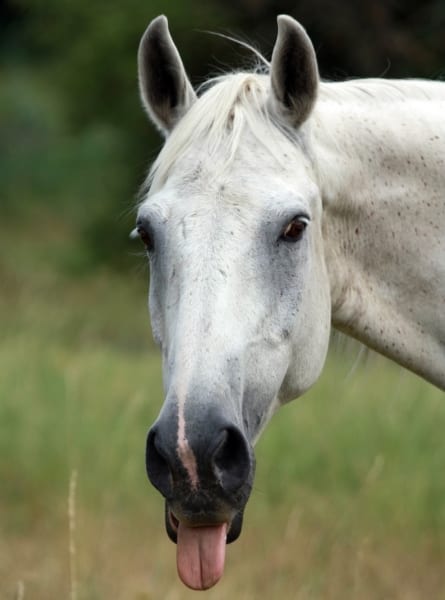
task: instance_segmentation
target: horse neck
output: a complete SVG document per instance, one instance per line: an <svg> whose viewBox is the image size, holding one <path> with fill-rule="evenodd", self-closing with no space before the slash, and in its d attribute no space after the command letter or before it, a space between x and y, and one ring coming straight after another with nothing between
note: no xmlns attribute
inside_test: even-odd
<svg viewBox="0 0 445 600"><path fill-rule="evenodd" d="M319 110L312 120L313 143L324 206L323 231L326 261L330 279L333 325L445 390L445 201L445 124L443 117L445 106L445 83L442 100L428 102L423 100L364 103L321 101Z"/></svg>

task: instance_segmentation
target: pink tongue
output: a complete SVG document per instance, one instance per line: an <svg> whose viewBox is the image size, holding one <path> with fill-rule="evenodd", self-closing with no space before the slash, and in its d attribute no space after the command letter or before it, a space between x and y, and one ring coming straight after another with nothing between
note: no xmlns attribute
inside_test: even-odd
<svg viewBox="0 0 445 600"><path fill-rule="evenodd" d="M177 569L182 582L189 587L196 590L205 590L216 584L222 576L224 568L227 524L205 527L188 527L180 523L178 527L177 546Z"/></svg>

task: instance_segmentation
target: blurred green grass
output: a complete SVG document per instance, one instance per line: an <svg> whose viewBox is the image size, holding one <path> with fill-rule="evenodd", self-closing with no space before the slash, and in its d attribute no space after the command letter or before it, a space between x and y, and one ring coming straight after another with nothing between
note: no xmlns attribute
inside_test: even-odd
<svg viewBox="0 0 445 600"><path fill-rule="evenodd" d="M185 598L190 597L175 576L174 549L164 533L162 500L146 481L144 462L145 435L162 402L160 358L151 341L146 306L147 271L142 257L134 257L134 270L126 276L103 269L74 276L61 268L66 256L77 249L68 226L58 226L57 218L41 215L41 222L24 222L19 229L3 228L0 237L0 274L3 288L0 298L0 365L0 597L13 598L19 581L25 586L25 598L68 597L70 589L67 502L69 479L74 469L78 474L76 534L79 598ZM369 354L354 368L358 350L334 349L322 377L311 392L278 412L257 447L258 472L241 539L229 548L226 575L209 598L248 598L265 597L334 599L445 598L445 405L443 393L385 360Z"/></svg>

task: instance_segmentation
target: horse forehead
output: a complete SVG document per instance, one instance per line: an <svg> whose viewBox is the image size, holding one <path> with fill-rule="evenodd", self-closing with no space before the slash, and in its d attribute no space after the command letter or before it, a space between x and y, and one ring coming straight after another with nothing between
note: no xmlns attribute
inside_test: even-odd
<svg viewBox="0 0 445 600"><path fill-rule="evenodd" d="M178 155L172 163L168 176L168 181L179 187L198 188L203 186L207 189L214 190L224 184L226 189L232 188L234 194L241 185L247 189L268 186L268 181L272 178L276 181L291 182L295 185L299 181L305 181L311 174L311 159L301 147L284 138L280 145L269 143L266 138L261 141L247 131L232 152L223 143L212 146L211 140L201 140L200 144L193 144L182 155Z"/></svg>
<svg viewBox="0 0 445 600"><path fill-rule="evenodd" d="M217 227L220 234L224 233L230 224L231 236L237 237L237 231L245 235L249 230L253 233L268 222L272 226L273 220L280 221L287 217L292 217L294 213L304 212L315 215L314 197L317 193L317 188L313 185L307 185L304 192L285 182L269 178L266 182L258 181L248 182L242 179L232 180L223 179L219 181L213 180L207 184L180 185L170 188L166 194L162 194L162 211L165 216L164 221L171 232L185 229L199 231L204 227ZM213 235L217 231L212 229Z"/></svg>
<svg viewBox="0 0 445 600"><path fill-rule="evenodd" d="M218 211L219 216L248 213L253 217L255 213L279 213L283 210L295 208L309 208L318 189L316 183L304 167L290 169L287 164L279 170L275 164L265 167L258 165L252 168L244 168L239 165L224 169L214 168L198 163L191 170L178 171L170 180L166 190L165 202L172 214L188 213L196 210L203 216L208 216L214 211Z"/></svg>

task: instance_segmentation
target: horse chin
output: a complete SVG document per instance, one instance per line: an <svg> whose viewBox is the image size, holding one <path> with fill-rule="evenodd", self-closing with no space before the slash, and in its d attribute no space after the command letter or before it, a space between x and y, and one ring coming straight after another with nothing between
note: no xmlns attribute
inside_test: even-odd
<svg viewBox="0 0 445 600"><path fill-rule="evenodd" d="M240 509L227 524L227 532L226 543L229 544L237 540L241 533L243 521L244 511ZM171 541L176 544L178 540L178 535L179 521L169 507L167 501L165 501L165 525L167 534ZM202 522L196 524L196 527L204 526ZM217 525L219 523L213 523L207 523Z"/></svg>

